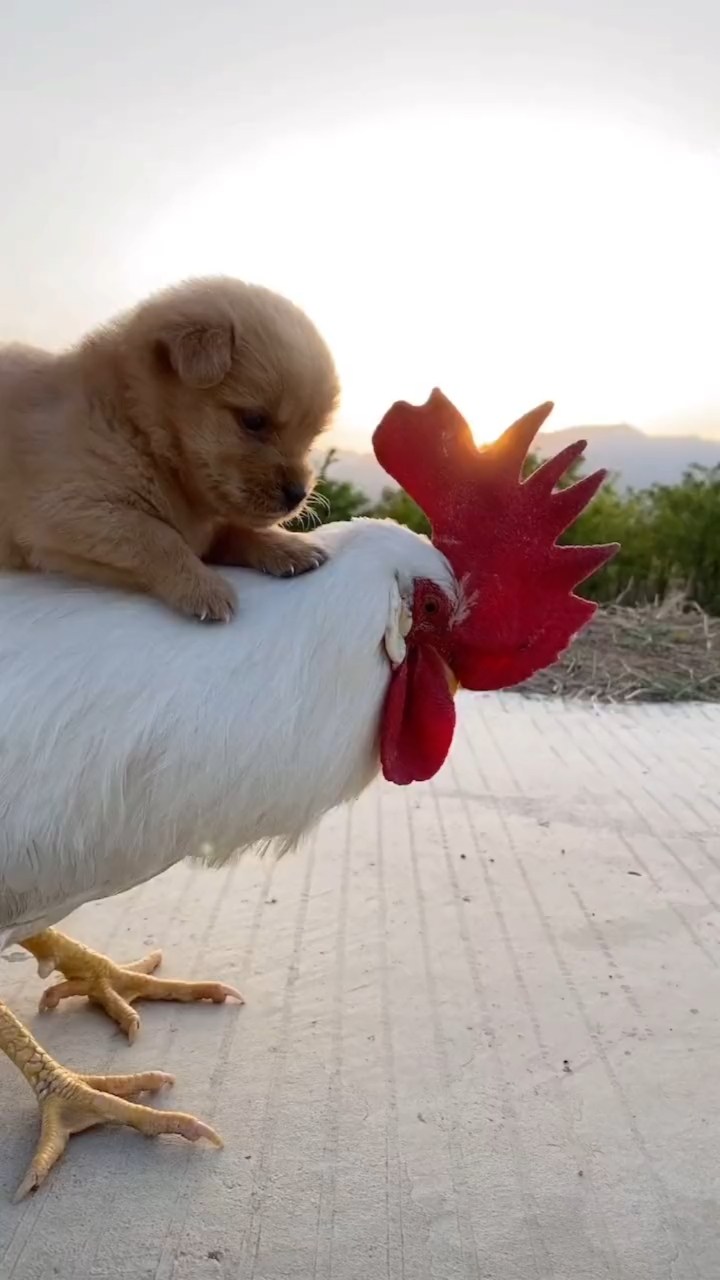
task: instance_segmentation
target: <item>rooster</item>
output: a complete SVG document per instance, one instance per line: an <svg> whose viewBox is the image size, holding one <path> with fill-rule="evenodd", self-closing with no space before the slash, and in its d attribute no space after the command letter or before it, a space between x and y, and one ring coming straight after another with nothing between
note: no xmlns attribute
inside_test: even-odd
<svg viewBox="0 0 720 1280"><path fill-rule="evenodd" d="M432 777L442 765L453 739L456 687L484 691L514 685L553 662L596 609L572 590L608 560L616 548L558 546L556 540L591 499L605 475L601 471L563 489L555 486L585 446L572 444L520 483L526 452L552 405L532 410L486 450L475 447L468 424L438 390L423 407L395 404L374 434L377 459L422 507L433 525L432 541L390 522L365 519L327 526L318 535L330 557L322 570L287 583L236 569L243 609L230 625L203 628L174 617L152 600L39 576L9 575L0 580L2 627L0 634L0 948L17 942L36 957L42 977L58 969L64 980L45 990L40 1007L53 1008L66 996L85 995L102 1006L133 1040L139 1026L136 999L243 999L224 984L165 981L153 975L160 952L123 967L61 934L53 926L81 904L125 891L189 856L216 865L253 846L290 850L331 809L358 796L379 772L399 786ZM0 1047L21 1071L37 1097L41 1120L39 1144L16 1198L38 1187L77 1131L106 1121L221 1144L218 1134L193 1116L140 1104L136 1096L172 1082L162 1071L103 1077L71 1071L50 1057L4 1004L0 1003Z"/></svg>

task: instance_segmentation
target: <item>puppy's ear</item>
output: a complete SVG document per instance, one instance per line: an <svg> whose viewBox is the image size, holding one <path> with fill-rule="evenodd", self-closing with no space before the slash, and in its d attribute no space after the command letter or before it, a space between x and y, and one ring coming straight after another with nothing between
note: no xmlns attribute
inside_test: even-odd
<svg viewBox="0 0 720 1280"><path fill-rule="evenodd" d="M233 340L231 328L227 326L205 326L199 325L181 329L165 338L162 342L171 366L180 379L187 385L199 389L209 388L218 385L231 369Z"/></svg>

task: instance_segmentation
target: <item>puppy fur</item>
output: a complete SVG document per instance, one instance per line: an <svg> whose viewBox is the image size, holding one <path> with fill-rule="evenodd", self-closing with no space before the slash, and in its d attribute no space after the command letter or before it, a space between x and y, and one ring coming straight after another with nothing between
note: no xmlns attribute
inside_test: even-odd
<svg viewBox="0 0 720 1280"><path fill-rule="evenodd" d="M60 355L20 346L0 348L0 568L54 571L149 592L185 615L211 620L228 620L236 604L233 590L210 564L246 565L279 577L302 573L321 565L325 555L308 536L276 527L302 508L313 479L308 460L310 446L333 414L340 386L328 348L306 315L286 299L266 289L229 278L192 280L160 293Z"/></svg>

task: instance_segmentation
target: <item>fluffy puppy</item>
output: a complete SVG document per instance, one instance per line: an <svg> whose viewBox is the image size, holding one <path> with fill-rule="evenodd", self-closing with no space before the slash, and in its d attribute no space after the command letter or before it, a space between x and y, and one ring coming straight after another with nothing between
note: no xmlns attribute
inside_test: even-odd
<svg viewBox="0 0 720 1280"><path fill-rule="evenodd" d="M275 527L302 508L313 480L307 457L313 441L329 420L338 397L338 380L330 351L305 313L270 290L227 278L193 280L162 292L86 338L78 347L59 355L17 346L0 349L0 568L54 571L149 592L187 616L227 621L236 603L232 589L207 563L245 565L280 577L301 573L319 566L325 557L308 536Z"/></svg>

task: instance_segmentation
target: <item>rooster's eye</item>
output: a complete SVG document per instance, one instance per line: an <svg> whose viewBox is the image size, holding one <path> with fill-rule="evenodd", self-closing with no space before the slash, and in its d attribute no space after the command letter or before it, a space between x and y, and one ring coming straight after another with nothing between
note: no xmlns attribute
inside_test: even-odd
<svg viewBox="0 0 720 1280"><path fill-rule="evenodd" d="M426 615L432 616L437 614L439 610L439 603L437 599L433 597L428 597L424 603L424 611Z"/></svg>

